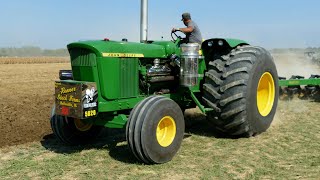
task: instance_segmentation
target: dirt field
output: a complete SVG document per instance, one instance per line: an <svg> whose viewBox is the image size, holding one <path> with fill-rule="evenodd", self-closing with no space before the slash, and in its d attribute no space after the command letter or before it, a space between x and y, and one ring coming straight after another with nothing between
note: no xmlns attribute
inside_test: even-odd
<svg viewBox="0 0 320 180"><path fill-rule="evenodd" d="M0 58L0 62L7 62L3 64L0 63L0 80L1 84L0 89L0 123L1 121L0 130L0 147L19 144L28 142L41 140L44 136L52 133L48 120L51 107L53 103L54 85L54 80L58 80L58 71L61 69L70 69L70 63L53 63L56 62L63 62L67 59L56 58L58 59L44 59L45 64L41 63L35 64L29 62L38 62L42 60L37 59L33 61L29 58L20 60L25 60L29 64L8 64L8 61ZM307 77L311 74L320 74L320 68L310 63L301 55L289 53L285 54L274 54L275 61L277 65L279 75L289 77L292 75L303 75ZM20 62L19 59L13 59L12 62Z"/></svg>
<svg viewBox="0 0 320 180"><path fill-rule="evenodd" d="M0 89L0 136L1 134L0 143L0 147L8 145L12 145L41 140L43 136L51 133L48 119L53 101L54 87L54 80L58 80L58 73L60 69L70 69L69 63L48 63L46 64L0 64L1 71L0 72L0 80L1 84Z"/></svg>
<svg viewBox="0 0 320 180"><path fill-rule="evenodd" d="M0 179L67 179L146 179L171 179L175 180L190 179L296 179L319 179L320 175L320 144L319 103L299 100L288 101L280 101L274 122L268 131L252 138L231 139L218 136L205 118L195 110L191 111L186 121L193 124L187 128L181 148L173 160L167 163L158 165L147 165L139 163L130 151L125 140L125 135L121 132L108 132L90 145L70 147L63 144L54 136L50 135L46 136L40 141L0 148Z"/></svg>

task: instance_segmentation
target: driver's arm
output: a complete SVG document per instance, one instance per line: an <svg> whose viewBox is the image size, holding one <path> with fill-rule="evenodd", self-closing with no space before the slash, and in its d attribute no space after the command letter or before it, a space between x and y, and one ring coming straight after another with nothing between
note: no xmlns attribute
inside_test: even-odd
<svg viewBox="0 0 320 180"><path fill-rule="evenodd" d="M186 28L180 28L176 30L178 30L184 33L189 33L193 32L194 29L193 26L190 26Z"/></svg>

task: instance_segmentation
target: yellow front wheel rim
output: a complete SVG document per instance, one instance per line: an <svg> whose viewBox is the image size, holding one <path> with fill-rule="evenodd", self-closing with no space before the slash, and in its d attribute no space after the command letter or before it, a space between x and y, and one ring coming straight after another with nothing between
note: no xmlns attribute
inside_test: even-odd
<svg viewBox="0 0 320 180"><path fill-rule="evenodd" d="M92 126L92 124L90 123L85 123L81 121L82 120L76 118L75 120L74 118L74 123L76 128L81 131L88 131Z"/></svg>
<svg viewBox="0 0 320 180"><path fill-rule="evenodd" d="M163 147L166 147L170 145L173 141L175 137L176 133L176 125L174 119L170 116L165 116L159 121L156 132L156 135L158 143Z"/></svg>
<svg viewBox="0 0 320 180"><path fill-rule="evenodd" d="M265 117L266 116L271 112L274 103L275 93L275 87L274 80L272 76L269 72L265 72L260 78L257 90L257 102L258 110L261 115Z"/></svg>

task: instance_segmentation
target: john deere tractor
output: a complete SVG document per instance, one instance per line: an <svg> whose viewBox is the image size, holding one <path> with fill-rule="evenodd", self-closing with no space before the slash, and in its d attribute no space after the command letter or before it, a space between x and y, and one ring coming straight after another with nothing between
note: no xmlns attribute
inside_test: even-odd
<svg viewBox="0 0 320 180"><path fill-rule="evenodd" d="M172 41L148 41L145 34L145 28L146 13L142 13L142 35L140 43L121 41L113 41L108 39L92 41L75 42L68 45L71 61L72 71L61 71L60 80L55 82L55 104L52 110L51 124L54 134L62 141L67 144L76 145L87 143L94 139L104 127L111 128L126 128L126 138L129 148L138 160L147 164L164 163L170 161L175 155L179 149L184 136L185 126L184 109L198 107L214 125L216 129L229 136L240 137L249 137L254 136L267 130L272 122L277 106L279 88L277 71L272 56L263 48L249 45L246 41L232 39L216 38L204 40L203 45L182 43L181 38L174 34ZM142 12L146 12L147 1L142 0Z"/></svg>

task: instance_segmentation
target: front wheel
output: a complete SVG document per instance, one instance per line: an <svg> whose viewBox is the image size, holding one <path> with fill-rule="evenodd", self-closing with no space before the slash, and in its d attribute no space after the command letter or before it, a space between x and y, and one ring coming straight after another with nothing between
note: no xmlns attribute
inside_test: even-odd
<svg viewBox="0 0 320 180"><path fill-rule="evenodd" d="M102 126L96 126L92 124L83 122L83 120L64 116L54 114L54 107L52 110L50 121L53 132L58 138L60 140L65 143L69 145L81 145L89 143L93 140L99 135L103 128Z"/></svg>
<svg viewBox="0 0 320 180"><path fill-rule="evenodd" d="M127 123L126 134L128 145L134 155L141 161L147 164L158 164L167 162L172 159L179 149L184 135L185 126L183 113L178 105L171 99L161 96L151 96L138 103L131 112Z"/></svg>
<svg viewBox="0 0 320 180"><path fill-rule="evenodd" d="M208 70L205 75L205 82L203 86L203 101L217 112L208 115L209 120L211 120L219 130L228 135L241 136L249 137L263 132L267 130L272 122L276 111L279 93L278 78L277 71L272 56L264 49L259 47L243 46L235 49L227 56L222 57L210 62Z"/></svg>

